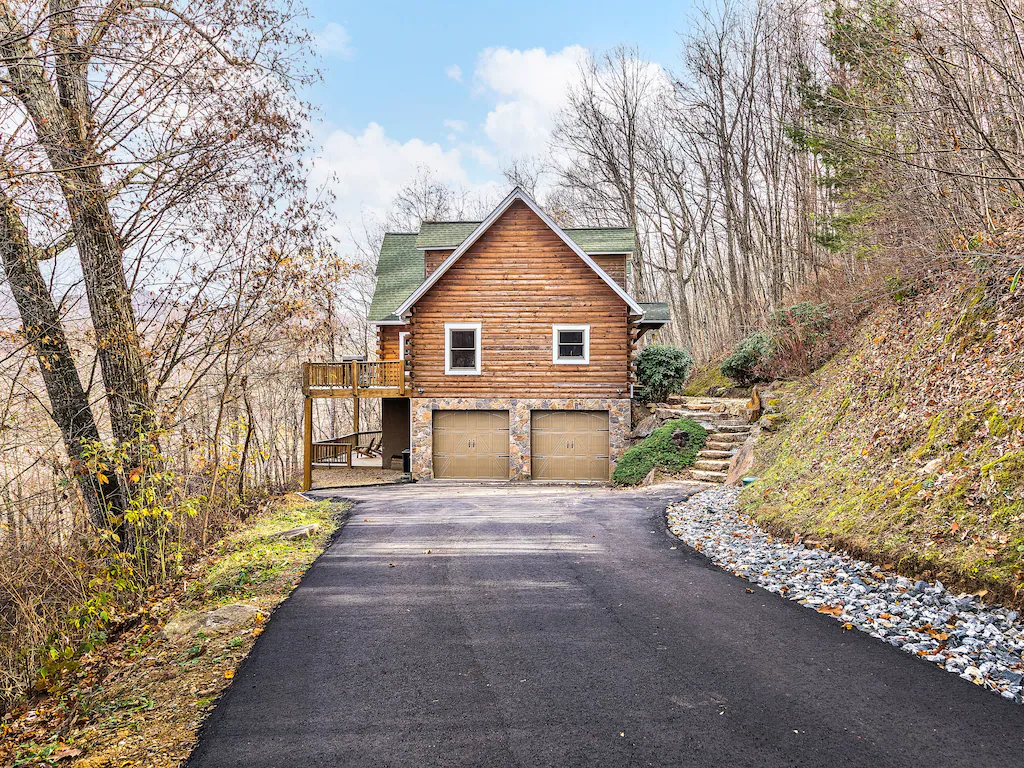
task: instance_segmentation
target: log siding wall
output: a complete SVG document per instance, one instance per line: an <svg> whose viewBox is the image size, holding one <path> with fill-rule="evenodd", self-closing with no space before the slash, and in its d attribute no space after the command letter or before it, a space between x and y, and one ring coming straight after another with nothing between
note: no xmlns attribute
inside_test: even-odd
<svg viewBox="0 0 1024 768"><path fill-rule="evenodd" d="M424 264L425 272L424 279L430 276L436 269L447 257L453 253L454 249L446 250L424 250Z"/></svg>
<svg viewBox="0 0 1024 768"><path fill-rule="evenodd" d="M610 277L624 289L627 289L626 280L626 256L615 254L597 254L590 256Z"/></svg>
<svg viewBox="0 0 1024 768"><path fill-rule="evenodd" d="M400 358L399 351L399 333L411 331L409 325L382 325L377 327L377 349L378 359L383 360L396 360Z"/></svg>
<svg viewBox="0 0 1024 768"><path fill-rule="evenodd" d="M415 397L608 397L629 397L632 338L627 304L522 202L515 202L412 309L411 338L415 352L411 375ZM482 322L482 370L480 375L444 375L444 326L445 322ZM577 366L552 363L552 326L556 324L590 324L590 364Z"/></svg>

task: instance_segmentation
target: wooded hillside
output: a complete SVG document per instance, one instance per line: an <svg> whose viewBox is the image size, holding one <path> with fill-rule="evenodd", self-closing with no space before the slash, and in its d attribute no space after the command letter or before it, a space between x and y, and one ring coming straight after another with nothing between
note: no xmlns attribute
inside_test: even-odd
<svg viewBox="0 0 1024 768"><path fill-rule="evenodd" d="M920 578L937 579L969 592L985 590L989 597L1018 606L1024 604L1024 369L1019 352L1024 342L1024 301L996 274L987 282L966 271L914 295L890 299L873 311L847 349L811 376L780 388L771 396L782 429L761 440L759 462L752 472L763 477L743 493L745 511L779 531L811 537ZM1015 228L993 243L1013 253L1024 253L1024 232Z"/></svg>
<svg viewBox="0 0 1024 768"><path fill-rule="evenodd" d="M189 0L185 3L0 0L0 440L0 703L34 690L59 692L82 658L131 616L147 591L178 573L227 527L245 520L268 497L297 487L301 440L300 363L373 352L377 333L365 320L383 231L416 231L423 220L479 219L494 204L433 180L428 169L408 182L383 220L333 222L330 193L310 185L309 158L315 151L305 89L318 76L304 10L288 0ZM793 429L776 450L802 453L767 473L764 514L790 527L820 526L824 507L794 499L842 494L845 526L861 525L863 510L875 510L867 536L899 529L913 558L931 541L949 573L976 575L1015 596L1018 531L1021 367L1017 361L1024 268L1017 233L1024 181L1024 14L1011 0L755 0L723 3L691 20L680 40L678 68L661 68L630 47L593 53L571 91L544 156L515 158L504 170L565 226L633 226L639 235L628 278L634 299L669 302L674 320L657 339L688 348L701 364L720 360L739 344L741 382L806 377L850 341L852 347L793 395ZM349 403L334 398L315 412L317 432L337 437L350 426ZM801 398L823 410L804 419ZM342 248L338 230L357 234ZM922 461L944 462L920 475Z"/></svg>

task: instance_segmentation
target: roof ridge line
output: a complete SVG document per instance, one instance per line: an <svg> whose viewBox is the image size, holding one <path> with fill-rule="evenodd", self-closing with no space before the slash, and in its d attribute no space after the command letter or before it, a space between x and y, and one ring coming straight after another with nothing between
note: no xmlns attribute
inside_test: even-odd
<svg viewBox="0 0 1024 768"><path fill-rule="evenodd" d="M634 227L627 225L616 225L614 226L588 226L566 227L562 227L563 231L584 230L618 229L626 230L635 229Z"/></svg>

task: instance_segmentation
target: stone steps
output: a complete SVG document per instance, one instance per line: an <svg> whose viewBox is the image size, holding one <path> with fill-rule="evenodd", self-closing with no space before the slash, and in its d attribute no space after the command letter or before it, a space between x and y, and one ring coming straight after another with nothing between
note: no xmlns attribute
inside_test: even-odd
<svg viewBox="0 0 1024 768"><path fill-rule="evenodd" d="M748 424L723 424L719 426L719 431L727 433L735 433L750 434L753 425Z"/></svg>
<svg viewBox="0 0 1024 768"><path fill-rule="evenodd" d="M729 459L737 452L734 450L729 450L711 449L705 448L698 453L698 458L719 459Z"/></svg>
<svg viewBox="0 0 1024 768"><path fill-rule="evenodd" d="M693 466L695 470L703 470L717 472L727 473L730 463L729 459L718 459L702 458L698 456Z"/></svg>
<svg viewBox="0 0 1024 768"><path fill-rule="evenodd" d="M654 412L657 420L663 422L674 419L687 418L704 425L708 432L707 438L692 467L684 471L684 475L690 479L708 483L723 484L733 457L750 435L753 425L747 421L746 400L736 399L696 398L672 395L667 402L658 406Z"/></svg>
<svg viewBox="0 0 1024 768"><path fill-rule="evenodd" d="M729 450L737 448L746 438L746 436L734 434L727 435L723 434L713 434L708 436L707 440L704 447L713 450Z"/></svg>
<svg viewBox="0 0 1024 768"><path fill-rule="evenodd" d="M656 412L659 418L670 419L688 418L697 421L703 421L717 423L724 420L737 421L735 416L725 413L706 412L697 410L674 408L659 408Z"/></svg>
<svg viewBox="0 0 1024 768"><path fill-rule="evenodd" d="M711 483L724 484L727 474L726 472L711 471L695 469L688 469L687 474L690 479Z"/></svg>

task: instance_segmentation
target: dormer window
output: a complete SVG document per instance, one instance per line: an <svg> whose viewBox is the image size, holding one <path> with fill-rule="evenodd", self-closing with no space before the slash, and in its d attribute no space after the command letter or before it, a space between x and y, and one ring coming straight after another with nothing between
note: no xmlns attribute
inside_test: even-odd
<svg viewBox="0 0 1024 768"><path fill-rule="evenodd" d="M553 363L578 365L589 364L590 325L554 325L553 330Z"/></svg>
<svg viewBox="0 0 1024 768"><path fill-rule="evenodd" d="M481 371L481 323L477 322L472 323L445 323L445 375L478 375Z"/></svg>

